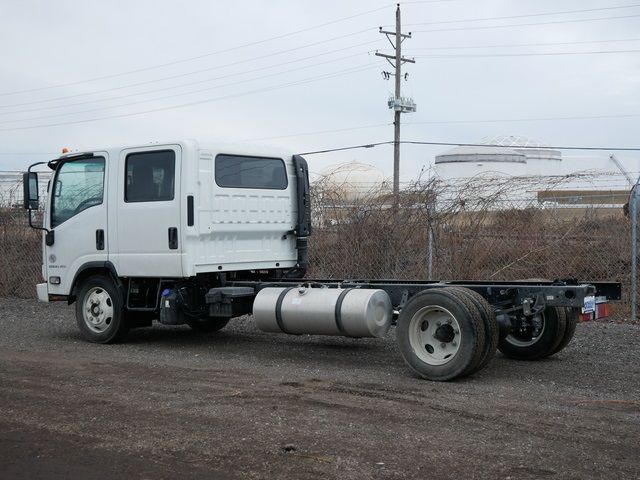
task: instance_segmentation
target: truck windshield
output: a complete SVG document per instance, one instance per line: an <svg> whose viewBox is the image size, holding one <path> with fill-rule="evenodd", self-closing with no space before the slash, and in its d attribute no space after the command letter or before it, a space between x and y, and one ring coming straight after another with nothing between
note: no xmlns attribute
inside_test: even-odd
<svg viewBox="0 0 640 480"><path fill-rule="evenodd" d="M51 229L55 227L88 208L102 204L103 198L104 177L105 161L103 157L93 157L86 159L65 162L58 169L53 186L51 206Z"/></svg>

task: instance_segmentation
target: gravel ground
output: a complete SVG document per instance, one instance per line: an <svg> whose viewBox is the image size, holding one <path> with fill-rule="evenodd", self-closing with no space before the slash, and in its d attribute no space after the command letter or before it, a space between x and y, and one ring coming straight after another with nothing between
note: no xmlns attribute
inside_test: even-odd
<svg viewBox="0 0 640 480"><path fill-rule="evenodd" d="M352 339L264 334L256 330L249 319L237 320L218 334L197 334L184 327L155 327L133 331L123 345L94 345L82 341L77 330L72 308L59 304L40 304L31 300L0 299L0 478L74 478L91 479L134 478L267 478L290 479L320 478L492 478L515 479L560 478L640 478L638 447L640 428L640 326L596 323L579 325L574 342L556 357L538 362L515 362L497 355L487 368L469 379L447 383L432 383L416 379L406 368L396 348L392 330L387 339Z"/></svg>

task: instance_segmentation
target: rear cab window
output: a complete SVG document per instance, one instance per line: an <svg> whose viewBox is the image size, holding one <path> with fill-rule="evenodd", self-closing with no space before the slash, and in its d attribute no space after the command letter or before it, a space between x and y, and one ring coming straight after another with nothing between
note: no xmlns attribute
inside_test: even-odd
<svg viewBox="0 0 640 480"><path fill-rule="evenodd" d="M131 153L126 156L125 169L125 202L141 202L170 201L174 199L175 183L175 152L171 150L160 150L162 151L141 152Z"/></svg>
<svg viewBox="0 0 640 480"><path fill-rule="evenodd" d="M286 190L288 186L288 182L286 166L283 160L279 158L260 157L222 154L218 154L215 159L215 181L218 186L226 188L268 189L279 190Z"/></svg>

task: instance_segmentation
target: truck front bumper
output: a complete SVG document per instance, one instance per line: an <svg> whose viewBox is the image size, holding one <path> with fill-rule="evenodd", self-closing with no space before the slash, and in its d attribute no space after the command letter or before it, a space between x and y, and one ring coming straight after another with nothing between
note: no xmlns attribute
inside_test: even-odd
<svg viewBox="0 0 640 480"><path fill-rule="evenodd" d="M38 300L42 302L49 302L48 290L48 286L47 283L40 283L36 285L36 287Z"/></svg>

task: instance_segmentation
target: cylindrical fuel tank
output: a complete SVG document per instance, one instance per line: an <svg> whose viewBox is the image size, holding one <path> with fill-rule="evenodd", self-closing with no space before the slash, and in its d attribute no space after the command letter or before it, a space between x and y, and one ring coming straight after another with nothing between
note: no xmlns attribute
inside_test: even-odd
<svg viewBox="0 0 640 480"><path fill-rule="evenodd" d="M392 305L388 295L384 290L351 288L343 289L333 288L280 287L276 288L263 288L254 299L253 312L258 328L265 332L299 334L334 335L353 337L383 337L390 327L392 318Z"/></svg>

